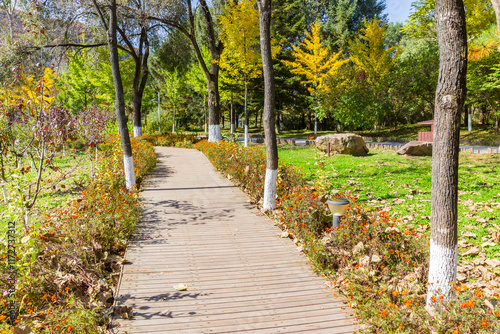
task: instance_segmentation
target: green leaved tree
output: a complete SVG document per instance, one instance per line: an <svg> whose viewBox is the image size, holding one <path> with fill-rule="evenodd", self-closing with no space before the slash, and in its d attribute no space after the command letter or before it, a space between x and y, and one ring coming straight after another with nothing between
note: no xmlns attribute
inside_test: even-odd
<svg viewBox="0 0 500 334"><path fill-rule="evenodd" d="M172 133L175 133L175 121L176 113L178 105L184 101L185 85L185 81L184 77L180 75L176 68L172 73L166 70L158 67L158 74L162 83L160 87L161 93L168 99L168 104L172 107L173 111L173 116Z"/></svg>
<svg viewBox="0 0 500 334"><path fill-rule="evenodd" d="M204 130L206 134L207 131L207 121L206 104L206 100L208 92L206 77L199 63L192 63L185 75L186 81L187 86L188 86L197 93L203 96L204 126ZM202 55L206 62L210 62L210 55L209 51L205 46L201 50Z"/></svg>

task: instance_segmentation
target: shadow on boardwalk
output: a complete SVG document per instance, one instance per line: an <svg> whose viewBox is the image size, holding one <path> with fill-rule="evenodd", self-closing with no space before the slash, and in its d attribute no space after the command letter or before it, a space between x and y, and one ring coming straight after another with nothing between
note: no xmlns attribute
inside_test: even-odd
<svg viewBox="0 0 500 334"><path fill-rule="evenodd" d="M122 276L117 293L117 304L133 307L134 316L130 319L114 318L112 325L113 333L222 333L235 332L258 333L351 333L358 329L349 309L324 285L325 281L313 273L306 259L289 239L279 238L280 231L270 220L248 204L248 198L236 187L216 172L202 153L194 150L170 148L157 148L159 164L145 184L143 195L145 208L136 232L128 247ZM181 283L187 286L187 291L177 291L174 287Z"/></svg>

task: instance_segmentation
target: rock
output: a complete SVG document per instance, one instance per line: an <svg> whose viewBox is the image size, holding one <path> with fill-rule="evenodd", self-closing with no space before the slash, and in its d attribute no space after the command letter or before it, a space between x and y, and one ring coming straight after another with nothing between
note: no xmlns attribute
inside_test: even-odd
<svg viewBox="0 0 500 334"><path fill-rule="evenodd" d="M432 156L432 143L428 142L411 141L398 150L396 153L400 155L422 156Z"/></svg>
<svg viewBox="0 0 500 334"><path fill-rule="evenodd" d="M366 155L369 151L362 137L358 135L350 133L343 134L337 134L321 136L316 139L316 147L323 152L327 152L328 143L330 143L330 154L335 154Z"/></svg>

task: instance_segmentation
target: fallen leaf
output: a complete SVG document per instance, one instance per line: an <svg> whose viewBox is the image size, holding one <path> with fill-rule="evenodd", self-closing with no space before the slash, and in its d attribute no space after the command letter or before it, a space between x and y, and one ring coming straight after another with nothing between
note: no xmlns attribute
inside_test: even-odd
<svg viewBox="0 0 500 334"><path fill-rule="evenodd" d="M465 207L466 206L470 206L474 205L474 202L470 199L468 199L468 200L464 202Z"/></svg>
<svg viewBox="0 0 500 334"><path fill-rule="evenodd" d="M496 267L500 266L500 260L496 259L488 259L485 261L489 266Z"/></svg>
<svg viewBox="0 0 500 334"><path fill-rule="evenodd" d="M466 231L462 233L461 236L461 237L465 237L476 238L477 236L476 234L468 231Z"/></svg>
<svg viewBox="0 0 500 334"><path fill-rule="evenodd" d="M480 249L476 248L478 247L474 247L470 249L466 252L461 255L463 256L472 255L476 255L480 253Z"/></svg>
<svg viewBox="0 0 500 334"><path fill-rule="evenodd" d="M179 291L183 291L187 290L188 286L186 284L182 283L179 284L175 285L174 284L173 288Z"/></svg>
<svg viewBox="0 0 500 334"><path fill-rule="evenodd" d="M488 241L484 243L480 246L484 248L485 247L496 246L497 244L493 242L489 241Z"/></svg>

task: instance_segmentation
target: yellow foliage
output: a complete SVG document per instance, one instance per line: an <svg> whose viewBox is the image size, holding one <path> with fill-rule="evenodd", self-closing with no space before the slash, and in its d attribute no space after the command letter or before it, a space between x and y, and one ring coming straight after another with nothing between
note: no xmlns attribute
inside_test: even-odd
<svg viewBox="0 0 500 334"><path fill-rule="evenodd" d="M225 5L223 13L219 19L222 32L222 40L225 46L225 50L221 56L220 66L234 77L240 77L246 74L247 79L258 77L262 72L262 63L260 55L260 50L259 37L260 33L259 28L259 19L258 12L255 1L251 0L241 0L238 4L230 1Z"/></svg>
<svg viewBox="0 0 500 334"><path fill-rule="evenodd" d="M44 68L43 71L44 72L43 79L36 79L34 75L26 75L21 71L14 83L5 88L5 86L0 89L0 98L6 105L13 106L32 104L35 107L40 106L40 102L42 99L42 92L43 94L43 106L51 106L55 101L58 90L55 86L54 70L48 68Z"/></svg>
<svg viewBox="0 0 500 334"><path fill-rule="evenodd" d="M479 61L489 56L493 52L497 52L500 48L500 37L498 33L498 29L496 24L492 24L489 29L485 30L478 36L468 41L468 59L471 61Z"/></svg>
<svg viewBox="0 0 500 334"><path fill-rule="evenodd" d="M305 76L307 80L302 82L304 84L310 84L309 91L313 94L317 91L324 92L329 89L322 84L327 78L335 76L342 65L348 62L348 60L339 59L342 50L329 56L328 49L321 44L319 33L320 25L317 21L311 26L311 33L307 32L305 40L298 46L293 46L293 55L296 61L282 61L291 68L292 73Z"/></svg>
<svg viewBox="0 0 500 334"><path fill-rule="evenodd" d="M385 49L383 44L386 31L385 26L380 24L381 21L376 18L368 22L364 19L364 28L361 29L359 37L350 43L351 55L350 60L366 73L368 80L374 83L384 76L388 72L395 62L400 51L398 46ZM396 50L396 54L391 56L392 51Z"/></svg>
<svg viewBox="0 0 500 334"><path fill-rule="evenodd" d="M259 13L254 0L242 0L236 3L231 1L227 2L224 8L223 13L219 18L219 22L221 27L222 38L225 48L220 60L219 64L223 70L227 71L233 78L241 80L246 74L247 80L258 77L262 74L262 63L260 51L260 42ZM280 50L278 43L272 39L271 44L272 55L274 58Z"/></svg>

